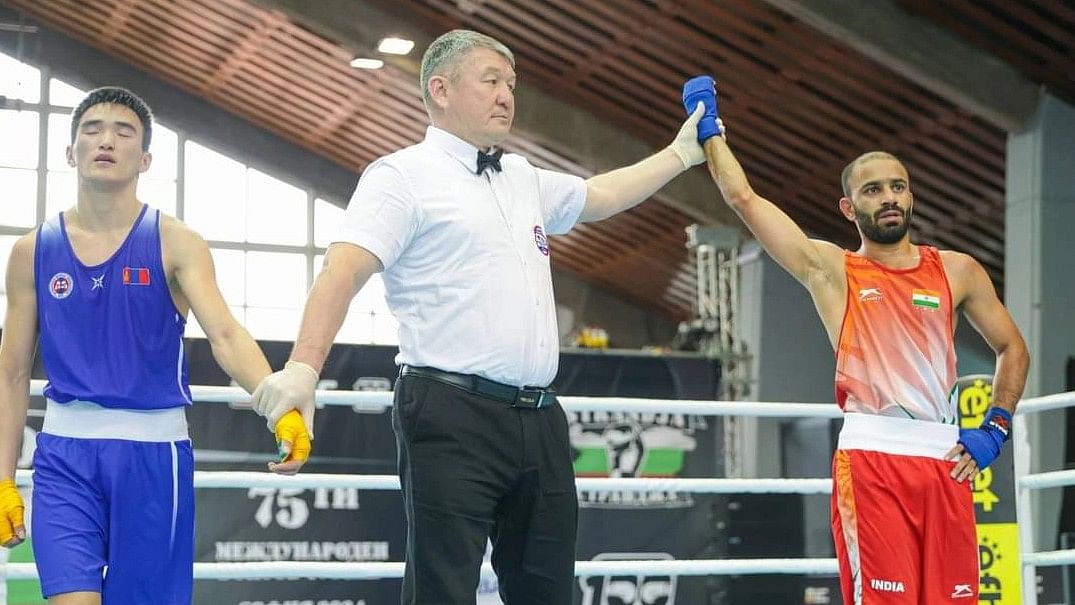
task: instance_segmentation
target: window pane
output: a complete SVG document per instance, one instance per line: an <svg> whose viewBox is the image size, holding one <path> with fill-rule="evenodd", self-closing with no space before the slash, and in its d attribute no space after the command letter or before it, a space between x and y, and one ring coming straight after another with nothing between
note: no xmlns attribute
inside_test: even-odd
<svg viewBox="0 0 1075 605"><path fill-rule="evenodd" d="M8 294L5 289L6 280L5 278L8 273L8 259L11 258L11 248L18 239L18 235L0 235L0 328L2 328L4 321L8 315Z"/></svg>
<svg viewBox="0 0 1075 605"><path fill-rule="evenodd" d="M399 325L395 318L389 314L375 314L373 317L373 341L375 344L390 345L398 345L398 331Z"/></svg>
<svg viewBox="0 0 1075 605"><path fill-rule="evenodd" d="M211 254L214 261L216 278L220 290L225 300L229 305L242 306L245 302L246 269L245 262L245 252L238 250L230 250L211 248Z"/></svg>
<svg viewBox="0 0 1075 605"><path fill-rule="evenodd" d="M384 297L383 281L380 274L374 274L351 302L348 314L334 342L353 344L381 344L398 345L398 323L392 315L388 313ZM315 255L314 260L314 275L320 272L323 262L323 255ZM373 309L379 309L376 314Z"/></svg>
<svg viewBox="0 0 1075 605"><path fill-rule="evenodd" d="M384 285L381 273L374 273L367 282L351 301L349 308L349 314L363 313L368 315L374 313L390 314L387 304L384 298ZM314 255L313 269L315 278L322 270L324 255Z"/></svg>
<svg viewBox="0 0 1075 605"><path fill-rule="evenodd" d="M145 175L155 178L175 180L177 172L177 136L175 132L155 122L153 129L151 147L153 158L150 169ZM66 149L71 143L71 112L54 112L49 114L48 127L48 135L47 164L50 170L75 170L67 162Z"/></svg>
<svg viewBox="0 0 1075 605"><path fill-rule="evenodd" d="M188 315L186 329L184 334L186 338L205 338L205 332L197 321L192 311ZM239 323L245 325L245 309L242 307L229 306L229 310Z"/></svg>
<svg viewBox="0 0 1075 605"><path fill-rule="evenodd" d="M287 309L256 307L247 307L246 312L246 320L245 325L255 339L266 340L294 341L297 335L301 317L301 309Z"/></svg>
<svg viewBox="0 0 1075 605"><path fill-rule="evenodd" d="M317 199L315 202L315 224L314 228L315 246L322 247L326 247L335 241L338 229L343 220L344 214L344 209L322 199Z"/></svg>
<svg viewBox="0 0 1075 605"><path fill-rule="evenodd" d="M0 236L0 326L1 328L6 318L7 299L6 294L6 270L12 247L19 236Z"/></svg>
<svg viewBox="0 0 1075 605"><path fill-rule="evenodd" d="M139 200L174 217L176 208L176 181L147 178L143 175L139 180L137 188L137 196Z"/></svg>
<svg viewBox="0 0 1075 605"><path fill-rule="evenodd" d="M30 111L0 110L0 133L3 133L3 139L7 144L0 145L0 167L36 168L38 164L39 113ZM15 141L19 144L10 144Z"/></svg>
<svg viewBox="0 0 1075 605"><path fill-rule="evenodd" d="M382 277L378 272L371 277L355 297L350 308L354 311L361 311L384 314L389 313L385 298L384 286Z"/></svg>
<svg viewBox="0 0 1075 605"><path fill-rule="evenodd" d="M175 180L177 176L178 164L178 138L177 133L156 121L152 128L152 135L150 149L152 156L151 168L142 176L164 180Z"/></svg>
<svg viewBox="0 0 1075 605"><path fill-rule="evenodd" d="M48 117L47 150L47 168L51 170L74 172L74 168L68 164L66 150L71 142L70 126L71 122L71 113L50 113Z"/></svg>
<svg viewBox="0 0 1075 605"><path fill-rule="evenodd" d="M0 237L0 294L6 294L6 272L9 259L13 245L17 240L19 236L13 236L5 235Z"/></svg>
<svg viewBox="0 0 1075 605"><path fill-rule="evenodd" d="M46 218L75 206L77 199L77 178L73 173L67 172L48 171L46 178ZM176 185L174 181L162 181L141 177L139 181L136 196L141 201L174 216L175 210Z"/></svg>
<svg viewBox="0 0 1075 605"><path fill-rule="evenodd" d="M37 171L33 170L0 168L0 182L3 192L3 197L0 203L0 225L23 227L32 227L36 225L37 187Z"/></svg>
<svg viewBox="0 0 1075 605"><path fill-rule="evenodd" d="M251 168L248 173L247 241L278 244L303 245L307 243L307 195L305 191Z"/></svg>
<svg viewBox="0 0 1075 605"><path fill-rule="evenodd" d="M40 74L38 70L30 66L20 62L7 55L0 53L0 94L11 99L20 99L29 103L36 103L40 101Z"/></svg>
<svg viewBox="0 0 1075 605"><path fill-rule="evenodd" d="M73 173L48 171L46 177L46 206L45 219L49 218L58 213L73 207L77 201L77 178Z"/></svg>
<svg viewBox="0 0 1075 605"><path fill-rule="evenodd" d="M246 167L242 164L189 140L185 146L185 188L184 221L207 239L242 242L245 238Z"/></svg>
<svg viewBox="0 0 1075 605"><path fill-rule="evenodd" d="M188 313L187 322L184 332L184 338L205 338L205 334L197 320L193 312Z"/></svg>
<svg viewBox="0 0 1075 605"><path fill-rule="evenodd" d="M300 309L304 303L306 292L306 255L291 253L256 252L247 252L246 263L246 301L248 306Z"/></svg>
<svg viewBox="0 0 1075 605"><path fill-rule="evenodd" d="M373 342L373 315L367 312L361 313L349 313L340 329L334 342L353 344L368 344Z"/></svg>
<svg viewBox="0 0 1075 605"><path fill-rule="evenodd" d="M60 80L55 78L51 78L49 84L49 104L56 106L61 106L74 108L84 99L88 91L83 91Z"/></svg>

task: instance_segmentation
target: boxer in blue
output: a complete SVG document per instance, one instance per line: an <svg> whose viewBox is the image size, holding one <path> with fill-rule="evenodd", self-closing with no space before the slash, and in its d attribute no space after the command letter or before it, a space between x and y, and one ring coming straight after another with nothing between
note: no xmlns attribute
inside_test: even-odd
<svg viewBox="0 0 1075 605"><path fill-rule="evenodd" d="M0 354L0 543L10 547L25 539L22 502L12 480L27 409L29 378L37 339L48 381L46 414L34 458L33 519L34 550L43 593L51 605L186 605L191 602L194 534L193 459L184 410L191 402L183 340L187 314L193 311L211 343L215 360L248 392L272 371L254 339L232 316L217 287L207 242L180 222L136 200L138 176L149 168L152 113L142 99L119 87L91 91L74 111L67 159L78 175L77 203L19 239L13 247L6 276L8 304ZM304 420L293 410L275 426L287 458L269 468L276 472L295 473L309 455L310 443Z"/></svg>

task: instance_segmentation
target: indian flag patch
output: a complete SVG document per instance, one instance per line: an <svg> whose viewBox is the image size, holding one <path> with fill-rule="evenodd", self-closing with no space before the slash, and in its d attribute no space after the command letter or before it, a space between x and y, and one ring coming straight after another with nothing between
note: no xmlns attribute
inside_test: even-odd
<svg viewBox="0 0 1075 605"><path fill-rule="evenodd" d="M940 308L940 294L936 291L916 289L912 291L912 303L914 307L925 308L933 310Z"/></svg>

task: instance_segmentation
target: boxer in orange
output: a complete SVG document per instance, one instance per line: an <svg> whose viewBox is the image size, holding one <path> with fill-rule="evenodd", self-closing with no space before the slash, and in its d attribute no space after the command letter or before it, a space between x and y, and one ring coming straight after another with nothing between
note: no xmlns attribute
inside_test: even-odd
<svg viewBox="0 0 1075 605"><path fill-rule="evenodd" d="M1029 359L1023 339L982 266L967 254L913 244L908 232L914 201L909 173L898 157L883 151L866 152L847 165L841 176L843 192L837 210L857 228L862 245L852 252L809 237L776 205L755 192L727 143L717 113L713 80L705 76L690 80L684 87L685 106L703 102L708 109L697 131L713 133L703 142L709 169L725 200L738 214L769 254L808 289L836 354L836 395L845 417L833 463L832 525L845 605L978 603L978 551L970 480L995 459L1008 437L1012 415L1024 389ZM959 430L957 402L950 396L957 377L953 332L960 309L995 352L994 404L979 429Z"/></svg>

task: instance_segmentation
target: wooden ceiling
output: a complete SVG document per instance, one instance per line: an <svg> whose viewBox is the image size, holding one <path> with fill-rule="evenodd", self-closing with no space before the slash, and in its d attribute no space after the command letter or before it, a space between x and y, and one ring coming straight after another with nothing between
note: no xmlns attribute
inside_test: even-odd
<svg viewBox="0 0 1075 605"><path fill-rule="evenodd" d="M556 0L373 0L373 4L432 34L458 27L476 29L499 38L515 51L519 78L587 111L656 148L668 141L683 119L678 97L684 78L706 72L717 77L721 108L731 141L758 191L782 205L809 233L850 247L858 244L853 230L836 212L841 167L864 151L881 148L902 156L910 171L917 201L912 225L919 241L971 253L1001 282L1004 250L1005 132L761 1ZM359 173L374 158L420 140L427 120L414 76L392 66L376 71L351 69L351 51L289 20L284 13L239 0L0 0L49 26L115 56ZM583 225L553 243L555 265L677 320L692 315L695 271L685 248L684 227L696 220L659 197L604 223ZM1028 79L1045 84L1065 99L1075 99L1075 9L1063 0L1008 2L1004 0L899 0L905 10L930 19L1012 65ZM517 135L506 146L543 165L587 176L595 170L566 150Z"/></svg>
<svg viewBox="0 0 1075 605"><path fill-rule="evenodd" d="M1075 3L1070 0L947 0L943 3L932 0L899 0L899 4L910 13L926 18L954 33L969 43L1001 59L1016 69L1030 80L1044 85L1054 94L1070 103L1075 103Z"/></svg>

